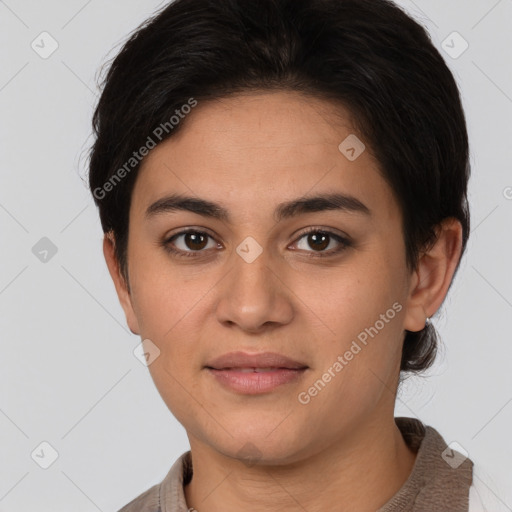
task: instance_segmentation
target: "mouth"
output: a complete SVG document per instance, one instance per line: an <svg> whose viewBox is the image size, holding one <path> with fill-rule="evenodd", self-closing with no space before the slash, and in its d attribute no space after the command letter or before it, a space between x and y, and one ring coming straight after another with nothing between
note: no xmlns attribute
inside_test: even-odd
<svg viewBox="0 0 512 512"><path fill-rule="evenodd" d="M252 367L236 367L216 368L212 368L206 367L212 370L223 371L236 371L242 373L260 373L271 372L281 370L298 370L298 369L283 367L270 367L266 368Z"/></svg>
<svg viewBox="0 0 512 512"><path fill-rule="evenodd" d="M258 394L270 392L283 385L297 382L309 367L305 364L280 354L272 353L249 354L241 352L233 352L214 359L204 367L223 387L240 394Z"/></svg>
<svg viewBox="0 0 512 512"><path fill-rule="evenodd" d="M284 385L296 383L303 375L308 368L297 369L283 368L230 368L216 369L206 367L207 371L214 377L214 379L226 389L239 394L252 395L267 393L271 392Z"/></svg>
<svg viewBox="0 0 512 512"><path fill-rule="evenodd" d="M213 359L204 366L216 370L246 369L250 371L256 370L263 371L279 369L289 369L291 370L304 369L308 367L305 363L300 362L281 354L270 352L257 353L252 354L241 351L228 353Z"/></svg>

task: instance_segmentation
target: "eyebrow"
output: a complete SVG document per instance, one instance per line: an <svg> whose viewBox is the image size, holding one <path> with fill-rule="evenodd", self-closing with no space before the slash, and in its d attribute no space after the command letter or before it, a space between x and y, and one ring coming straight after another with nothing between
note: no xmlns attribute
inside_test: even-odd
<svg viewBox="0 0 512 512"><path fill-rule="evenodd" d="M358 199L350 195L337 193L302 197L297 199L279 204L274 211L274 219L278 222L289 218L308 213L333 210L358 213L371 216L371 210ZM149 219L160 214L178 211L189 211L203 216L220 220L231 224L231 217L229 211L220 204L200 198L178 194L173 194L162 198L151 204L147 209L145 215Z"/></svg>

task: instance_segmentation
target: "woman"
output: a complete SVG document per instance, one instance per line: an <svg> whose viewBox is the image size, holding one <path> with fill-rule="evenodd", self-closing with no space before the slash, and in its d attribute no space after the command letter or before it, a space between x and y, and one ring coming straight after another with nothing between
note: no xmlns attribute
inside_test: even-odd
<svg viewBox="0 0 512 512"><path fill-rule="evenodd" d="M388 0L175 0L135 32L112 63L94 118L95 138L90 165L90 186L101 216L106 261L131 331L141 337L149 371L165 403L187 431L191 449L175 462L165 479L124 506L123 512L250 510L437 511L479 510L478 492L473 481L473 463L461 447L448 446L435 429L414 418L394 418L395 398L402 376L427 369L435 359L437 335L429 320L443 304L466 246L469 230L467 187L470 172L465 118L455 80L424 29Z"/></svg>

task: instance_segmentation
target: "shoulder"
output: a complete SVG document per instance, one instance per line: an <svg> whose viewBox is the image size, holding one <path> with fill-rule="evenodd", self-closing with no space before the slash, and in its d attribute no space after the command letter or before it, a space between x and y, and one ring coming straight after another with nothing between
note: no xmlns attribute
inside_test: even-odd
<svg viewBox="0 0 512 512"><path fill-rule="evenodd" d="M160 502L159 495L159 491L160 483L155 485L138 496L119 510L118 512L161 512Z"/></svg>
<svg viewBox="0 0 512 512"><path fill-rule="evenodd" d="M187 451L178 458L172 466L163 480L145 491L119 510L118 512L155 512L180 511L187 510L183 488L183 484L189 481L191 476L192 471L191 452Z"/></svg>

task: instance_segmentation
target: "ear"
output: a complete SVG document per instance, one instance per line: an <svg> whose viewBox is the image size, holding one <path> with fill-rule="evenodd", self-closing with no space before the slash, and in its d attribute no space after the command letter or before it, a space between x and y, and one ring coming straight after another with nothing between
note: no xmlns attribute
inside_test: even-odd
<svg viewBox="0 0 512 512"><path fill-rule="evenodd" d="M432 247L421 253L417 268L412 275L404 323L404 328L409 331L416 332L424 329L426 318L432 317L442 304L451 284L462 251L462 225L457 219L449 217L443 220L436 228L437 237Z"/></svg>
<svg viewBox="0 0 512 512"><path fill-rule="evenodd" d="M128 326L133 334L140 334L138 322L133 307L129 289L120 269L119 263L115 255L115 239L112 231L104 234L103 245L103 251L107 266L112 279L121 305L125 314Z"/></svg>

